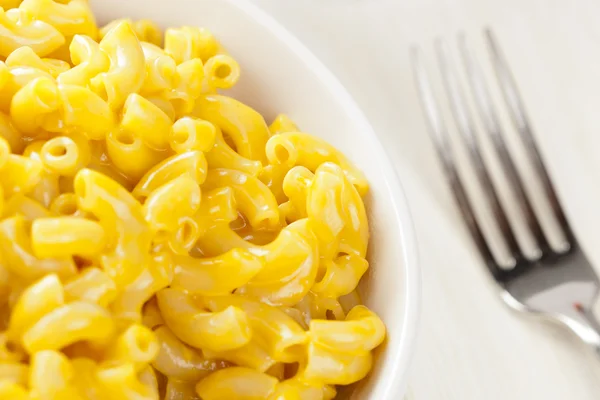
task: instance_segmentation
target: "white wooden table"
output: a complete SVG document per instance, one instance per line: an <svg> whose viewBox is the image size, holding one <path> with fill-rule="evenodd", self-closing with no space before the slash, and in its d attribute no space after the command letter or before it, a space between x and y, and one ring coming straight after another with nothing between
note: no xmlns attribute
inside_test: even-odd
<svg viewBox="0 0 600 400"><path fill-rule="evenodd" d="M311 48L340 79L364 110L395 162L413 212L423 271L423 312L420 336L410 384L415 400L597 400L600 396L600 360L586 353L586 349L562 329L537 322L512 313L500 303L460 220L442 176L427 136L413 84L408 55L408 46L415 42L430 48L432 39L437 35L450 36L463 29L476 39L483 26L491 24L499 37L514 69L534 123L541 148L577 234L596 266L600 266L600 212L600 88L600 2L593 0L255 0Z"/></svg>

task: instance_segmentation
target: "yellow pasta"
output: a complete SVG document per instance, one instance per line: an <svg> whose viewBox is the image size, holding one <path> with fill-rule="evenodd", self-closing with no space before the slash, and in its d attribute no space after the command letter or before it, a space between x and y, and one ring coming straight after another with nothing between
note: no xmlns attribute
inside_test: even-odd
<svg viewBox="0 0 600 400"><path fill-rule="evenodd" d="M273 136L268 142L266 146L266 153L270 163L277 165L280 164L291 166L300 165L314 171L322 164L328 162L334 163L340 166L344 171L350 181L357 189L362 196L368 191L368 184L362 172L352 165L345 156L332 146L323 140L307 134L298 132L288 132Z"/></svg>
<svg viewBox="0 0 600 400"><path fill-rule="evenodd" d="M164 151L160 151L153 149L146 145L140 137L136 137L131 133L118 128L108 133L106 137L106 144L107 154L111 161L113 166L128 180L137 181L142 177L157 163L165 159L167 155Z"/></svg>
<svg viewBox="0 0 600 400"><path fill-rule="evenodd" d="M223 400L234 399L244 400L267 399L274 391L278 380L266 374L251 369L240 367L232 367L215 372L203 380L196 386L196 390L203 400Z"/></svg>
<svg viewBox="0 0 600 400"><path fill-rule="evenodd" d="M12 99L10 109L10 114L14 124L20 131L31 136L35 136L39 134L41 130L51 127L55 127L58 113L61 105L60 96L57 85L52 79L41 77L31 81L18 91Z"/></svg>
<svg viewBox="0 0 600 400"><path fill-rule="evenodd" d="M53 258L41 259L34 256L32 248L31 239L27 227L27 222L23 216L17 215L0 221L0 248L10 270L17 276L25 280L30 281L44 276L47 274L56 273L61 276L68 277L73 276L76 272L76 266L72 259L66 258Z"/></svg>
<svg viewBox="0 0 600 400"><path fill-rule="evenodd" d="M234 86L239 79L240 73L240 68L236 61L231 57L227 55L215 55L206 62L204 66L205 76L209 87L216 89L228 89Z"/></svg>
<svg viewBox="0 0 600 400"><path fill-rule="evenodd" d="M55 258L66 257L77 255L93 259L99 256L103 251L106 245L106 235L103 227L97 222L77 217L58 217L56 218L41 218L37 219L33 222L31 231L32 247L34 254L39 258Z"/></svg>
<svg viewBox="0 0 600 400"><path fill-rule="evenodd" d="M160 345L156 336L150 329L138 324L130 326L118 337L106 356L109 363L119 364L122 363L132 363L138 371L143 370L149 363L155 359L159 351Z"/></svg>
<svg viewBox="0 0 600 400"><path fill-rule="evenodd" d="M43 350L59 350L71 344L81 341L88 341L94 343L105 344L112 338L115 332L115 324L110 314L103 308L98 305L85 302L76 301L57 308L45 315L28 329L23 335L23 347L31 354Z"/></svg>
<svg viewBox="0 0 600 400"><path fill-rule="evenodd" d="M19 67L26 66L38 69L48 73L55 78L62 73L68 71L70 68L69 64L63 61L49 58L43 59L35 53L31 47L20 47L11 53L6 59L5 64L9 67Z"/></svg>
<svg viewBox="0 0 600 400"><path fill-rule="evenodd" d="M223 132L227 132L234 144L237 152L241 155L250 159L263 162L266 161L265 150L265 146L270 135L268 128L262 116L251 108L229 97L218 95L199 98L194 114L201 118L209 121L219 128Z"/></svg>
<svg viewBox="0 0 600 400"><path fill-rule="evenodd" d="M378 316L362 304L358 285L368 269L369 224L363 198L369 188L365 176L342 153L323 140L302 132L286 114L278 114L269 126L259 112L224 93L239 81L240 65L226 52L208 29L190 26L166 28L163 41L161 29L153 21L122 18L98 28L88 0L0 0L0 191L0 398L19 400L89 399L188 400L332 400L339 385L348 385L365 378L373 364L373 352L385 339L385 326Z"/></svg>
<svg viewBox="0 0 600 400"><path fill-rule="evenodd" d="M44 350L36 353L32 356L29 381L29 386L33 395L43 399L61 398L68 399L78 399L77 390L74 385L75 377L75 371L70 361L62 353L51 350Z"/></svg>
<svg viewBox="0 0 600 400"><path fill-rule="evenodd" d="M186 26L179 28L170 28L165 31L165 51L176 60L178 64L191 60L195 58L199 58L204 62L218 53L219 46L214 36L207 29Z"/></svg>
<svg viewBox="0 0 600 400"><path fill-rule="evenodd" d="M214 125L210 124L209 122L187 117L185 117L178 120L173 124L171 133L170 142L171 149L177 153L181 153L186 151L197 150L204 152L209 152L214 146L217 134Z"/></svg>
<svg viewBox="0 0 600 400"><path fill-rule="evenodd" d="M276 227L279 223L279 216L276 199L264 184L256 178L236 170L224 169L215 169L208 172L204 187L211 189L222 187L232 187L239 210L247 217L251 226L256 229Z"/></svg>
<svg viewBox="0 0 600 400"><path fill-rule="evenodd" d="M102 254L101 261L103 266L119 286L130 283L140 274L147 259L150 245L151 235L146 226L142 211L142 207L132 196L128 191L106 176L88 169L83 169L75 176L75 193L78 197L78 203L80 208L93 214L105 225L120 233L113 239L114 243L112 251Z"/></svg>
<svg viewBox="0 0 600 400"><path fill-rule="evenodd" d="M20 9L30 13L34 19L45 22L53 26L62 34L66 37L78 34L84 34L93 37L97 36L97 29L94 17L87 0L72 0L64 4L50 0L25 0L20 4Z"/></svg>
<svg viewBox="0 0 600 400"><path fill-rule="evenodd" d="M0 398L4 398L14 400L30 400L30 397L27 391L23 386L13 382L9 380L0 380Z"/></svg>
<svg viewBox="0 0 600 400"><path fill-rule="evenodd" d="M108 70L110 66L110 59L108 55L102 51L98 43L88 36L82 35L75 35L72 40L69 47L71 60L75 67L61 73L57 78L59 84L87 86L92 78L99 74Z"/></svg>
<svg viewBox="0 0 600 400"><path fill-rule="evenodd" d="M214 351L224 351L242 347L249 342L251 335L249 324L246 314L239 308L231 306L217 312L207 312L194 303L192 299L185 291L170 288L159 291L157 295L158 304L167 325L182 341L189 345Z"/></svg>
<svg viewBox="0 0 600 400"><path fill-rule="evenodd" d="M179 256L174 258L174 278L171 285L175 288L182 288L190 292L208 296L226 295L248 283L254 276L262 270L264 265L262 260L248 251L240 249L234 249L217 257L200 259L187 256Z"/></svg>
<svg viewBox="0 0 600 400"><path fill-rule="evenodd" d="M123 108L123 115L121 123L121 129L131 133L135 136L142 138L145 144L157 150L165 150L169 145L169 140L172 123L169 117L158 107L140 95L135 94L131 94L127 99Z"/></svg>
<svg viewBox="0 0 600 400"><path fill-rule="evenodd" d="M206 179L207 170L206 159L203 153L199 151L189 151L171 157L158 164L146 173L139 181L132 193L136 198L147 198L152 192L173 179L182 176L188 176L199 184L203 184Z"/></svg>
<svg viewBox="0 0 600 400"><path fill-rule="evenodd" d="M110 105L114 110L118 109L123 105L130 94L138 91L142 86L145 74L145 64L143 51L136 35L131 26L128 22L121 22L108 32L99 44L100 49L107 54L110 60L110 66L107 72L103 72L94 77L90 81L90 85L103 99L107 100Z"/></svg>
<svg viewBox="0 0 600 400"><path fill-rule="evenodd" d="M208 360L202 356L201 352L185 344L173 334L169 328L165 326L160 326L154 331L158 339L160 346L159 354L153 362L154 368L166 376L176 380L192 382L196 382L207 375L216 370L224 368L228 364L221 362Z"/></svg>
<svg viewBox="0 0 600 400"><path fill-rule="evenodd" d="M17 8L6 11L0 7L0 36L2 39L0 42L0 57L6 58L15 50L23 46L31 47L40 57L47 55L60 47L65 41L64 36L55 28L51 25L47 23L34 18L29 12Z"/></svg>
<svg viewBox="0 0 600 400"><path fill-rule="evenodd" d="M133 21L129 19L119 19L113 21L101 28L99 34L102 39L113 28L120 23L124 21L128 22L132 27L137 36L140 41L147 42L160 47L162 40L162 33L157 24L152 21L143 19L141 20Z"/></svg>
<svg viewBox="0 0 600 400"><path fill-rule="evenodd" d="M97 304L103 307L109 306L115 299L117 295L117 288L115 284L108 274L96 267L89 267L80 271L78 275L66 281L64 285L65 300L70 301L79 300Z"/></svg>

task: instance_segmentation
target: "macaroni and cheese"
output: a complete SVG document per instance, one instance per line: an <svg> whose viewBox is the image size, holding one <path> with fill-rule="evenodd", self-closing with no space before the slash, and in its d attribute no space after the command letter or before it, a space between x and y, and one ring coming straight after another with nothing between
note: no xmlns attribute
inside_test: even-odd
<svg viewBox="0 0 600 400"><path fill-rule="evenodd" d="M377 315L360 303L357 286L368 269L367 253L369 228L363 197L369 189L365 176L342 153L321 139L300 131L296 124L283 113L268 124L260 113L223 93L238 82L241 67L208 30L190 25L162 30L151 21L122 19L98 27L87 0L0 0L0 301L0 399L31 400L189 399L216 400L333 400L338 385L348 385L365 378L373 364L373 350L385 340L385 326Z"/></svg>

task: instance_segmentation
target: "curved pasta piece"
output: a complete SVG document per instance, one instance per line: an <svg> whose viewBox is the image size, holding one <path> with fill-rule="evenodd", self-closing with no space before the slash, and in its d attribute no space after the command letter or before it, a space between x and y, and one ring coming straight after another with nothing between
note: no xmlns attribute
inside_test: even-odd
<svg viewBox="0 0 600 400"><path fill-rule="evenodd" d="M65 36L69 37L78 34L84 34L92 37L96 37L98 31L93 13L87 1L85 0L72 0L64 4L50 0L23 0L20 6L20 9L30 13L34 19L45 22L53 26Z"/></svg>
<svg viewBox="0 0 600 400"><path fill-rule="evenodd" d="M164 400L180 400L178 399L200 400L195 390L196 382L192 381L186 381L178 380L173 378L169 378L165 389Z"/></svg>
<svg viewBox="0 0 600 400"><path fill-rule="evenodd" d="M369 230L368 221L364 204L356 188L346 179L341 167L331 163L324 163L316 171L307 200L307 213L311 221L312 226L315 233L323 243L333 242L336 238L339 242L339 252L354 254L364 258L366 255L369 236Z"/></svg>
<svg viewBox="0 0 600 400"><path fill-rule="evenodd" d="M290 117L285 114L279 114L273 121L269 126L269 129L272 135L275 135L280 133L289 132L298 132L299 130L297 125L292 121Z"/></svg>
<svg viewBox="0 0 600 400"><path fill-rule="evenodd" d="M20 342L24 333L41 318L45 315L64 304L65 300L65 295L63 287L57 275L51 274L42 278L25 289L18 299L12 310L10 317L7 333L7 337L11 340Z"/></svg>
<svg viewBox="0 0 600 400"><path fill-rule="evenodd" d="M290 169L284 165L268 165L261 169L258 175L259 180L265 184L274 195L277 201L280 205L288 200L288 198L284 192L283 187L284 179ZM281 223L286 222L282 220Z"/></svg>
<svg viewBox="0 0 600 400"><path fill-rule="evenodd" d="M202 356L201 352L185 344L166 326L160 326L154 331L160 345L159 353L152 363L154 368L169 378L179 380L196 382L214 371L227 367L227 363L220 361L208 360Z"/></svg>
<svg viewBox="0 0 600 400"><path fill-rule="evenodd" d="M73 365L65 355L60 352L51 350L43 350L32 355L31 360L30 369L29 386L32 392L43 394L49 398L64 399L78 399L77 390L74 384L75 371Z"/></svg>
<svg viewBox="0 0 600 400"><path fill-rule="evenodd" d="M107 102L88 88L75 85L59 84L58 89L61 101L61 114L63 121L63 126L59 126L61 131L66 130L79 133L91 140L97 140L104 139L109 131L114 129L116 124L114 115Z"/></svg>
<svg viewBox="0 0 600 400"><path fill-rule="evenodd" d="M228 295L224 296L213 297L205 299L206 304L210 310L217 312L221 311L233 306L243 310L246 314L253 333L252 341L257 342L268 351L274 360L282 362L297 362L301 356L301 351L298 349L307 342L308 336L298 323L281 310L275 307L237 295Z"/></svg>
<svg viewBox="0 0 600 400"><path fill-rule="evenodd" d="M194 112L195 115L212 123L223 132L227 134L235 144L236 150L242 156L250 159L260 161L265 164L267 160L265 153L265 147L270 136L269 130L263 118L258 112L238 101L232 98L220 95L209 95L198 99Z"/></svg>
<svg viewBox="0 0 600 400"><path fill-rule="evenodd" d="M173 124L170 140L169 140L171 149L178 153L192 150L196 150L204 152L209 152L215 144L217 133L215 127L210 122L188 117L182 117ZM214 167L210 162L207 154L207 161L210 166Z"/></svg>
<svg viewBox="0 0 600 400"><path fill-rule="evenodd" d="M292 224L283 229L275 241L265 246L252 248L249 250L262 258L266 267L254 277L246 285L239 289L239 293L258 299L268 304L279 306L292 306L298 303L308 292L313 285L317 275L319 262L318 241L310 229L306 218Z"/></svg>
<svg viewBox="0 0 600 400"><path fill-rule="evenodd" d="M175 85L175 81L177 77L177 66L174 59L164 53L163 49L154 44L142 41L141 44L145 59L146 73L145 79L140 92L145 95L152 94L156 94L160 95L171 90Z"/></svg>
<svg viewBox="0 0 600 400"><path fill-rule="evenodd" d="M313 385L348 385L358 381L364 378L372 368L373 358L371 352L364 352L359 354L349 353L327 348L311 342L308 347L306 364L299 373L298 378L307 383Z"/></svg>
<svg viewBox="0 0 600 400"><path fill-rule="evenodd" d="M171 134L172 120L161 109L145 98L135 93L131 93L128 97L123 107L120 128L125 131L130 133L135 137L140 137L148 147L158 150L166 150L169 146L169 139Z"/></svg>
<svg viewBox="0 0 600 400"><path fill-rule="evenodd" d="M151 366L146 365L138 374L138 378L144 387L145 386L149 395L152 400L160 400L160 394L159 383L158 378L154 370Z"/></svg>
<svg viewBox="0 0 600 400"><path fill-rule="evenodd" d="M204 73L206 82L209 88L214 90L219 89L230 89L238 82L240 75L240 68L238 63L230 55L220 54L214 56L207 60L204 66Z"/></svg>
<svg viewBox="0 0 600 400"><path fill-rule="evenodd" d="M273 136L266 144L266 156L271 164L282 164L290 167L299 165L305 167L314 172L322 164L328 162L334 163L340 166L344 171L348 179L356 188L361 196L364 196L368 190L368 183L363 173L357 168L339 151L333 146L322 139L305 133L297 132L286 132Z"/></svg>
<svg viewBox="0 0 600 400"><path fill-rule="evenodd" d="M53 79L51 74L37 68L26 66L19 66L17 67L9 67L8 69L9 75L6 77L6 81L1 89L3 94L0 98L0 110L9 114L12 100L15 94L30 82L37 78L42 78ZM21 144L21 150L25 145ZM16 144L11 142L12 145ZM15 150L17 147L13 147Z"/></svg>
<svg viewBox="0 0 600 400"><path fill-rule="evenodd" d="M86 159L85 155L80 153L77 143L72 139L66 136L57 136L45 142L39 150L35 149L36 157L40 157L46 168L50 173L47 175L59 175L72 177L79 170L86 166L90 162L89 157ZM56 183L58 186L58 178L55 178Z"/></svg>
<svg viewBox="0 0 600 400"><path fill-rule="evenodd" d="M337 393L334 387L326 385L322 386L313 386L301 381L300 379L294 378L279 382L274 391L267 400L285 400L289 399L306 400L331 400L335 397Z"/></svg>
<svg viewBox="0 0 600 400"><path fill-rule="evenodd" d="M19 215L30 221L40 218L50 217L50 214L44 206L35 200L20 193L16 193L7 200L5 200L4 208L2 213L3 217L11 217Z"/></svg>
<svg viewBox="0 0 600 400"><path fill-rule="evenodd" d="M207 161L210 168L227 168L237 170L248 174L252 176L256 176L262 168L262 164L259 160L254 160L244 157L232 149L225 141L222 133L220 129L215 128L215 142L213 147L206 154ZM204 121L209 124L211 122Z"/></svg>
<svg viewBox="0 0 600 400"><path fill-rule="evenodd" d="M201 96L204 73L202 61L197 58L182 63L176 67L176 73L174 79L174 88L167 93L167 97L172 104L178 117L182 117L189 114L194 108L196 100Z"/></svg>
<svg viewBox="0 0 600 400"><path fill-rule="evenodd" d="M10 115L16 128L23 133L30 136L37 136L42 129L56 131L59 118L59 114L61 106L61 101L58 87L53 79L49 78L41 77L32 80L23 87L13 96L10 107Z"/></svg>
<svg viewBox="0 0 600 400"><path fill-rule="evenodd" d="M142 382L139 377L133 363L127 363L114 366L108 365L99 367L96 373L97 379L102 388L102 399L149 399L156 400L156 394L154 389Z"/></svg>
<svg viewBox="0 0 600 400"><path fill-rule="evenodd" d="M74 373L73 384L80 396L84 399L100 400L104 394L104 390L97 378L98 365L95 361L89 358L80 357L76 358L72 358L71 363Z"/></svg>
<svg viewBox="0 0 600 400"><path fill-rule="evenodd" d="M66 62L54 59L43 59L34 52L32 48L28 47L20 47L11 53L6 59L6 66L11 67L30 67L38 69L47 73L55 78L60 74L65 72L70 69L70 65Z"/></svg>
<svg viewBox="0 0 600 400"><path fill-rule="evenodd" d="M242 286L252 279L263 267L262 260L247 250L239 249L234 249L219 256L211 258L195 258L188 256L179 256L174 258L174 277L171 287L180 288L196 294L207 296L214 296L230 294L234 290Z"/></svg>
<svg viewBox="0 0 600 400"><path fill-rule="evenodd" d="M140 137L135 137L130 133L117 128L106 135L106 147L108 156L116 168L131 181L136 182L140 180L151 168L162 161L168 156L168 152L155 150L147 146Z"/></svg>
<svg viewBox="0 0 600 400"><path fill-rule="evenodd" d="M193 179L187 176L180 176L168 182L151 193L144 203L143 208L143 212L150 227L155 232L174 232L178 229L184 218L194 216L197 212L201 203L201 192L198 183Z"/></svg>
<svg viewBox="0 0 600 400"><path fill-rule="evenodd" d="M331 350L343 352L346 354L359 354L371 351L382 343L385 337L386 328L380 318L366 307L362 305L358 305L349 312L344 321L312 320L310 323L309 329L311 340L317 345Z"/></svg>
<svg viewBox="0 0 600 400"><path fill-rule="evenodd" d="M87 258L93 259L101 254L105 247L107 239L104 228L97 222L78 217L58 217L54 218L41 218L33 221L31 231L32 249L37 258L65 258L77 255Z"/></svg>
<svg viewBox="0 0 600 400"><path fill-rule="evenodd" d="M355 290L360 280L369 267L368 261L361 257L352 254L350 255L341 256L334 260L324 260L322 266L325 270L323 278L313 286L311 290L315 293L328 297L337 298L348 294Z"/></svg>
<svg viewBox="0 0 600 400"><path fill-rule="evenodd" d="M110 60L110 67L108 71L101 73L90 80L90 84L93 90L108 102L113 110L121 108L130 94L138 92L143 85L145 74L145 64L144 55L139 41L130 24L126 22L122 22L109 31L99 44L100 49L106 53Z"/></svg>
<svg viewBox="0 0 600 400"><path fill-rule="evenodd" d="M72 40L69 46L70 55L72 62L75 66L67 71L60 74L57 78L58 84L70 85L87 86L92 78L99 74L107 71L110 67L110 59L100 48L99 44L95 40L88 36L82 35L75 35Z"/></svg>
<svg viewBox="0 0 600 400"><path fill-rule="evenodd" d="M75 193L78 197L78 203L80 208L95 215L108 230L117 233L110 244L110 250L102 255L100 259L104 269L113 279L118 287L123 287L133 281L140 273L146 263L151 240L151 234L144 219L141 205L128 191L113 180L97 172L86 168L78 172L74 180Z"/></svg>
<svg viewBox="0 0 600 400"><path fill-rule="evenodd" d="M165 31L165 52L175 59L178 64L188 61L195 58L199 58L204 62L216 55L219 49L219 45L215 37L207 29L196 27L185 26L180 28L170 28Z"/></svg>
<svg viewBox="0 0 600 400"><path fill-rule="evenodd" d="M108 274L96 267L90 267L82 270L74 277L66 281L64 287L65 297L67 301L85 301L106 307L115 300L117 293L117 289L115 284Z"/></svg>
<svg viewBox="0 0 600 400"><path fill-rule="evenodd" d="M207 170L206 158L202 152L198 151L191 151L179 154L168 158L156 165L145 174L140 180L132 192L133 196L137 198L146 198L156 189L174 179L181 176L188 176L195 180L198 184L202 184L206 180Z"/></svg>
<svg viewBox="0 0 600 400"><path fill-rule="evenodd" d="M307 217L307 199L310 186L314 178L314 174L306 168L301 166L297 166L290 169L283 179L282 188L289 201L288 203L285 203L280 206L280 210L285 209L290 208L283 214L287 217L286 222L293 221Z"/></svg>
<svg viewBox="0 0 600 400"><path fill-rule="evenodd" d="M272 358L271 353L263 343L252 340L246 345L237 349L219 352L215 352L204 349L203 352L204 356L212 360L223 360L238 366L248 367L261 372L266 372L278 362Z"/></svg>
<svg viewBox="0 0 600 400"><path fill-rule="evenodd" d="M257 178L236 170L226 169L215 169L209 171L203 187L209 190L221 187L232 187L238 208L248 220L251 226L256 229L277 227L279 224L279 215L277 202L275 198L268 188Z"/></svg>
<svg viewBox="0 0 600 400"><path fill-rule="evenodd" d="M0 247L3 257L7 262L7 266L13 274L27 281L34 280L48 274L55 273L62 277L68 277L73 276L76 272L76 268L75 264L71 258L47 259L40 259L34 256L31 246L31 239L28 232L26 221L22 216L18 215L13 217L5 219L0 222Z"/></svg>
<svg viewBox="0 0 600 400"><path fill-rule="evenodd" d="M247 317L244 311L236 307L229 306L217 312L207 312L194 303L190 295L179 289L168 288L156 293L158 304L166 324L177 337L187 344L197 348L215 351L226 351L242 347L250 341L251 333Z"/></svg>
<svg viewBox="0 0 600 400"><path fill-rule="evenodd" d="M195 219L201 227L204 232L216 224L228 224L238 218L237 207L233 190L229 186L211 190L205 190L202 194L202 198L199 209L195 217Z"/></svg>
<svg viewBox="0 0 600 400"><path fill-rule="evenodd" d="M115 332L115 324L111 315L103 308L97 305L85 302L73 302L55 309L41 318L24 333L22 341L26 351L31 354L44 350L59 350L71 344L81 341L89 341L95 343L106 344L111 340Z"/></svg>
<svg viewBox="0 0 600 400"><path fill-rule="evenodd" d="M28 12L17 8L6 11L0 8L0 36L2 39L0 42L0 57L8 57L12 52L20 47L25 46L31 47L40 57L46 56L64 44L65 40L64 36L55 28L51 25L43 21L36 19Z"/></svg>
<svg viewBox="0 0 600 400"><path fill-rule="evenodd" d="M42 149L47 142L40 140L32 142L24 149L23 156L35 162L41 162L43 168L38 181L32 188L27 191L30 199L35 201L28 200L24 195L20 194L13 196L11 200L15 197L15 207L18 203L18 210L27 212L22 213L26 218L31 219L36 216L32 212L37 208L40 212L38 217L49 216L46 207L60 194L59 179L60 177L52 172L47 166L42 158ZM37 203L38 207L33 207L33 202Z"/></svg>
<svg viewBox="0 0 600 400"><path fill-rule="evenodd" d="M170 254L165 252L161 252L153 255L151 260L147 263L147 267L143 269L137 278L118 293L117 297L111 305L110 309L119 322L126 323L139 323L142 319L142 307L156 292L168 286L172 280L172 260Z"/></svg>
<svg viewBox="0 0 600 400"><path fill-rule="evenodd" d="M340 320L344 320L346 315L344 309L338 300L330 297L326 297L316 294L311 291L297 304L293 307L298 310L303 317L307 325L309 325L311 320L315 319L326 320L331 319Z"/></svg>
<svg viewBox="0 0 600 400"><path fill-rule="evenodd" d="M0 137L6 140L13 154L21 154L25 147L25 143L22 136L14 127L8 115L5 114L0 111ZM3 94L2 98L4 98L4 90ZM9 74L10 78L13 76ZM0 110L2 107L0 104ZM1 105L1 99L0 102Z"/></svg>
<svg viewBox="0 0 600 400"><path fill-rule="evenodd" d="M118 19L113 21L112 21L100 29L100 37L103 38L110 30L123 21L130 23L139 40L156 46L160 46L162 41L162 33L160 28L157 24L150 20L144 19L133 21L129 19Z"/></svg>
<svg viewBox="0 0 600 400"><path fill-rule="evenodd" d="M264 373L247 368L241 367L231 367L213 373L199 382L196 387L196 391L203 400L227 400L231 399L244 400L266 399L273 393L278 382L277 379Z"/></svg>
<svg viewBox="0 0 600 400"><path fill-rule="evenodd" d="M202 257L212 257L220 255L236 248L247 249L254 247L254 245L240 237L228 224L215 224L206 229L198 239L193 250Z"/></svg>
<svg viewBox="0 0 600 400"><path fill-rule="evenodd" d="M105 358L106 361L116 364L125 363L132 363L138 372L144 369L149 363L153 361L158 354L160 349L159 341L156 335L149 329L142 325L134 324L129 326L126 330L119 335L107 351Z"/></svg>

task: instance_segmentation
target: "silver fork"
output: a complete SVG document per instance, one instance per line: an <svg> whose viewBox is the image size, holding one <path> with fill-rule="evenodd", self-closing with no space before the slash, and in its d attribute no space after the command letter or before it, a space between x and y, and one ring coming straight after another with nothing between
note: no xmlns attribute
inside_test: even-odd
<svg viewBox="0 0 600 400"><path fill-rule="evenodd" d="M504 141L502 127L482 71L468 47L464 35L458 36L458 48L467 79L471 97L484 128L483 132L477 132L465 95L462 91L459 77L451 61L448 44L440 40L436 42L436 52L442 78L454 120L467 149L470 161L495 221L511 257L508 267L498 262L491 250L490 239L485 236L472 206L474 200L468 196L456 166L456 158L450 145L450 138L422 59L421 51L414 47L411 53L416 82L430 134L459 208L479 252L499 288L503 301L513 309L538 315L564 324L600 355L600 324L592 309L597 297L600 281L579 245L566 218L534 140L522 101L512 74L492 32L488 28L485 32L486 45L501 93L515 129L518 133L535 172L543 187L543 193L566 240L564 250L553 250L525 189L523 180ZM482 156L480 140L483 133L489 135L503 171L512 189L530 232L537 244L537 255L528 258L522 251L489 173L487 165Z"/></svg>

